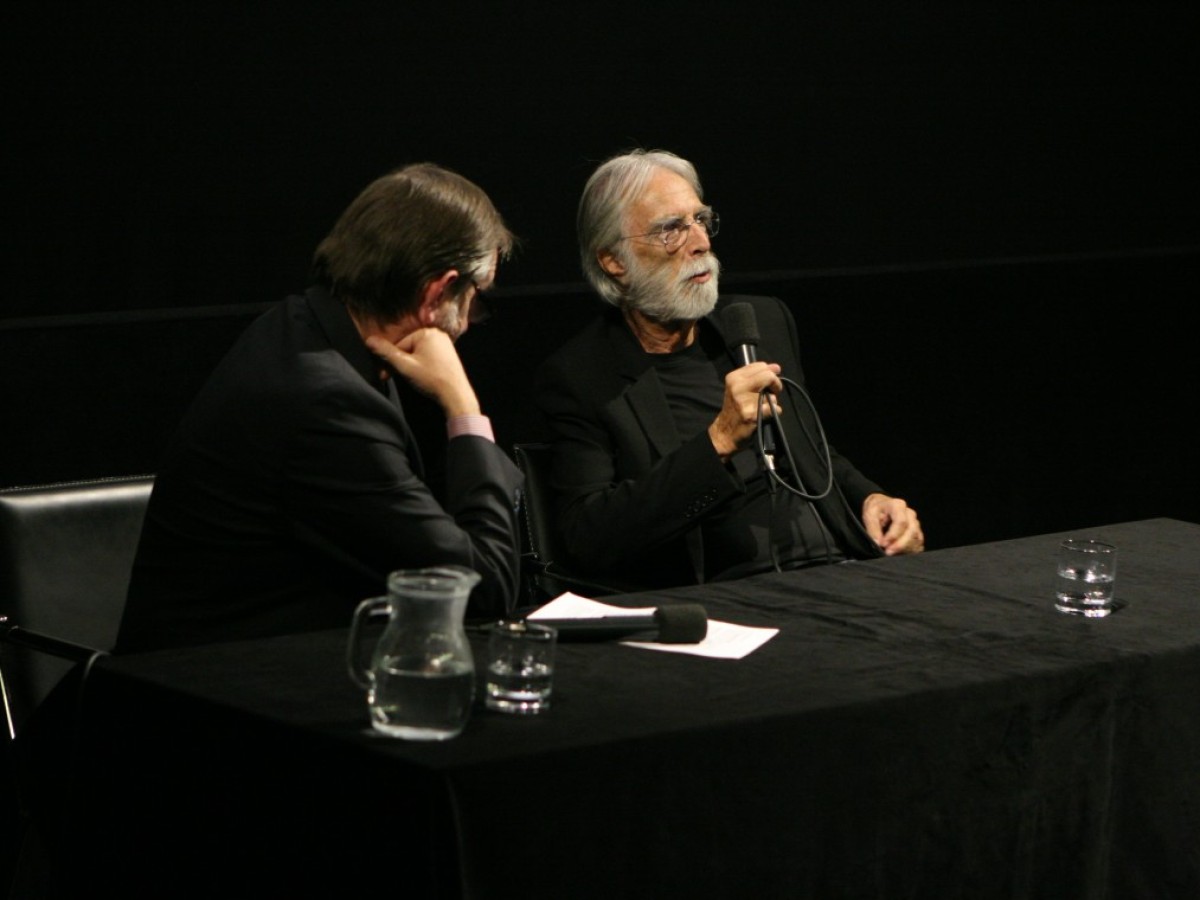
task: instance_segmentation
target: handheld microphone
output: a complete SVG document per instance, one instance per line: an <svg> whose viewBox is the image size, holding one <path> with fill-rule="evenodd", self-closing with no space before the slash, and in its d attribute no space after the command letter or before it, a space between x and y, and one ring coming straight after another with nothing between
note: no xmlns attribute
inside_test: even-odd
<svg viewBox="0 0 1200 900"><path fill-rule="evenodd" d="M725 308L722 319L725 328L727 349L742 366L758 361L757 346L759 342L759 334L755 311L752 305L746 302L735 302ZM762 463L767 469L774 470L775 441L773 431L777 424L774 417L765 420L762 436Z"/></svg>
<svg viewBox="0 0 1200 900"><path fill-rule="evenodd" d="M704 607L698 604L677 604L658 607L651 613L635 613L594 617L558 619L533 617L527 620L532 623L551 626L556 629L560 641L586 641L627 640L662 643L699 643L707 634L707 615Z"/></svg>

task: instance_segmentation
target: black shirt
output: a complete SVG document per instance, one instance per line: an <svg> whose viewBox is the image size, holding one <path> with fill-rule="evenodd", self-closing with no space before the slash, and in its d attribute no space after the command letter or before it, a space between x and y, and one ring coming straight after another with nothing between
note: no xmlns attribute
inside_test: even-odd
<svg viewBox="0 0 1200 900"><path fill-rule="evenodd" d="M810 502L778 484L770 491L753 444L733 454L728 464L732 475L744 483L744 492L705 519L702 525L706 581L726 580L777 569L795 568L809 564L840 561L846 559ZM718 356L726 351L718 343L702 339L673 354L650 354L668 401L680 438L686 440L707 428L715 418L723 403L724 381L717 367ZM788 483L800 487L792 477Z"/></svg>

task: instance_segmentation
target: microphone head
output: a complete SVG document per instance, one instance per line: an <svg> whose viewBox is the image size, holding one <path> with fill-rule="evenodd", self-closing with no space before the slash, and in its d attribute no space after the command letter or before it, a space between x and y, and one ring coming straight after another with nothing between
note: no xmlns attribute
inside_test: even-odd
<svg viewBox="0 0 1200 900"><path fill-rule="evenodd" d="M746 302L736 302L725 307L722 314L722 322L724 326L727 350L736 351L746 345L756 346L759 342L759 332L756 319L756 314L752 305Z"/></svg>
<svg viewBox="0 0 1200 900"><path fill-rule="evenodd" d="M658 628L658 634L655 640L660 643L698 643L707 636L707 616L705 608L698 604L677 604L658 607L653 615Z"/></svg>

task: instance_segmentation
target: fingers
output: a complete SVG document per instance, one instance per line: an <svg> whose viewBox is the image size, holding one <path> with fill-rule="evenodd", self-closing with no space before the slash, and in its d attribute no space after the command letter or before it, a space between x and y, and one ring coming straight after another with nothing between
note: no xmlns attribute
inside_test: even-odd
<svg viewBox="0 0 1200 900"><path fill-rule="evenodd" d="M726 393L757 395L764 390L777 395L782 391L782 382L780 378L781 367L776 363L755 362L733 370L725 377Z"/></svg>
<svg viewBox="0 0 1200 900"><path fill-rule="evenodd" d="M749 432L753 432L758 420L760 409L764 417L775 415L782 409L776 395L782 390L782 383L779 377L779 366L775 364L755 363L730 372L726 379L724 406L730 413L731 418L736 418ZM765 399L761 394L765 391L769 393Z"/></svg>
<svg viewBox="0 0 1200 900"><path fill-rule="evenodd" d="M369 350L396 371L400 373L405 361L406 354L399 350L397 346L381 337L373 335L364 339Z"/></svg>
<svg viewBox="0 0 1200 900"><path fill-rule="evenodd" d="M734 370L726 376L723 406L709 429L709 435L719 455L725 459L743 446L756 431L761 405L763 418L778 415L782 408L775 397L782 389L782 382L779 377L780 367L772 363L756 362ZM764 390L769 394L769 404L759 397Z"/></svg>
<svg viewBox="0 0 1200 900"><path fill-rule="evenodd" d="M436 400L448 416L463 414L476 414L480 412L478 401L451 338L438 328L423 328L409 334L394 344L379 336L369 336L364 340L368 348L420 391Z"/></svg>
<svg viewBox="0 0 1200 900"><path fill-rule="evenodd" d="M877 493L868 496L863 505L863 523L869 535L888 556L923 552L925 540L923 531L915 510L911 509L904 500Z"/></svg>
<svg viewBox="0 0 1200 900"><path fill-rule="evenodd" d="M423 370L445 365L451 360L457 362L458 356L448 335L436 328L424 328L410 333L397 342L393 343L377 335L368 336L365 340L367 347L400 374L406 377L420 377Z"/></svg>

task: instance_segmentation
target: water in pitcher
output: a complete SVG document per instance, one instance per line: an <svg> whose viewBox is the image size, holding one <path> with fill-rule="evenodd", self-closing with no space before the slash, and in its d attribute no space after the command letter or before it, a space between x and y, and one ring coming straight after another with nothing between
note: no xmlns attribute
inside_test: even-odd
<svg viewBox="0 0 1200 900"><path fill-rule="evenodd" d="M374 728L387 735L413 740L438 740L452 738L461 733L468 717L474 694L474 668L454 663L438 667L428 667L417 671L382 660L374 671L374 684L369 706Z"/></svg>
<svg viewBox="0 0 1200 900"><path fill-rule="evenodd" d="M396 570L388 576L388 595L364 599L355 609L346 648L347 671L354 682L366 690L372 728L378 733L409 740L444 740L460 735L470 714L474 696L474 657L466 636L463 620L469 592L481 578L477 573L459 566L443 566L414 570ZM374 638L365 623L386 617L383 633Z"/></svg>

